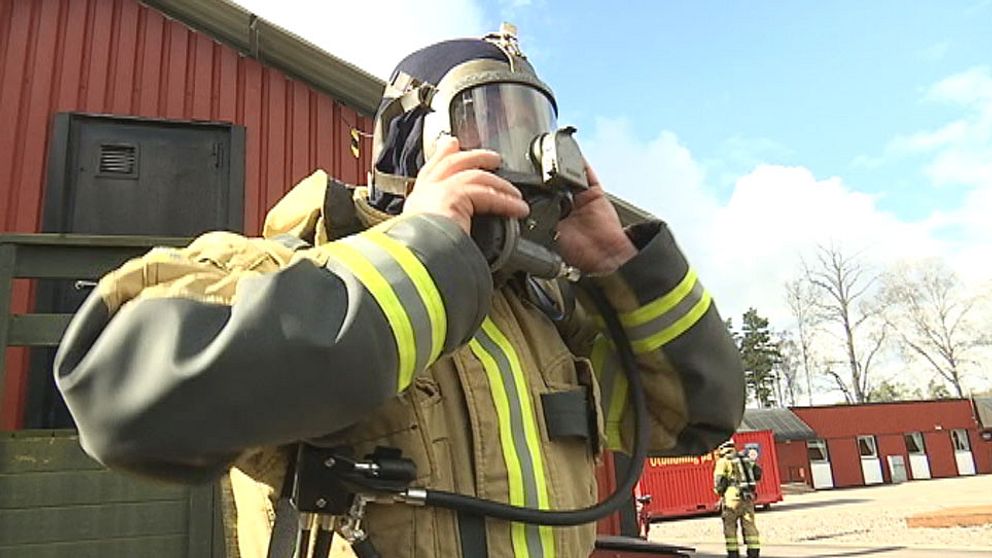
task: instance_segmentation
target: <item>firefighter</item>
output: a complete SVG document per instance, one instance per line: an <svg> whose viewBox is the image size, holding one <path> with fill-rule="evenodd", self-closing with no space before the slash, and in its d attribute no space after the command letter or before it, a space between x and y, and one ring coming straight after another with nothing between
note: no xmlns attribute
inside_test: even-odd
<svg viewBox="0 0 992 558"><path fill-rule="evenodd" d="M718 446L719 457L714 468L714 490L720 497L719 503L728 558L739 558L739 543L737 532L739 522L747 549L747 558L757 558L760 554L760 538L755 519L755 505L756 487L762 473L760 466L747 455L738 452L733 441L729 440Z"/></svg>
<svg viewBox="0 0 992 558"><path fill-rule="evenodd" d="M661 220L623 228L591 166L559 170L568 185L554 185L528 154L538 138L549 138L563 151L575 150L569 129L557 129L557 101L521 52L511 28L482 38L445 41L411 54L396 67L376 116L369 187L349 187L318 171L297 185L269 211L261 239L226 232L206 233L184 249L156 249L105 276L76 315L62 340L55 366L56 381L77 423L82 448L107 466L159 479L189 483L221 479L230 556L261 558L280 537L280 496L287 493L295 448L300 439L366 456L386 447L414 461L414 485L545 510L565 510L592 505L597 499L595 465L604 448L629 452L635 433L627 381L600 319L566 277L580 273L599 286L617 313L636 354L649 403L650 451L657 455L704 455L735 430L743 414L743 367L715 305ZM588 556L593 549L595 524L557 528L476 517L437 507L375 501L365 506L362 527L380 555L387 557L470 556ZM550 242L544 247L534 235L525 254L497 240L544 230ZM484 217L507 228L494 242L470 236ZM565 200L571 211L555 213Z"/></svg>

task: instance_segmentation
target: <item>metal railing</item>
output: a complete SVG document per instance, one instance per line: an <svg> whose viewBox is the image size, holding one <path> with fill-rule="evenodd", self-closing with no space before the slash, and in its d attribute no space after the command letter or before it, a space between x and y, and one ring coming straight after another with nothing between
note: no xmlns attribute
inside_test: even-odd
<svg viewBox="0 0 992 558"><path fill-rule="evenodd" d="M137 236L106 236L63 234L0 234L0 405L4 400L7 370L4 349L9 346L50 347L58 345L67 326L72 317L71 313L38 313L12 314L14 279L45 279L95 281L108 272L130 259L141 255L156 246L185 246L190 240L186 238Z"/></svg>

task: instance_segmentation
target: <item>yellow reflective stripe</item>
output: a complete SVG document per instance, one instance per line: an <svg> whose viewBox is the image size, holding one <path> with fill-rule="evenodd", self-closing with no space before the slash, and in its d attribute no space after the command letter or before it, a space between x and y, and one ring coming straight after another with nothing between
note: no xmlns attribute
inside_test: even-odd
<svg viewBox="0 0 992 558"><path fill-rule="evenodd" d="M615 440L619 448L622 445L621 428L623 413L626 406L626 402L628 387L628 380L625 374L618 371L614 378L614 385L611 400L609 404L607 418L605 427L608 440Z"/></svg>
<svg viewBox="0 0 992 558"><path fill-rule="evenodd" d="M651 302L632 311L624 313L619 316L622 326L631 327L643 324L656 318L675 307L692 289L697 279L696 271L690 268L683 279L669 292L661 297L656 299Z"/></svg>
<svg viewBox="0 0 992 558"><path fill-rule="evenodd" d="M607 354L610 348L607 339L601 334L596 336L593 346L592 352L590 356L590 361L597 377L601 382L604 378Z"/></svg>
<svg viewBox="0 0 992 558"><path fill-rule="evenodd" d="M646 338L632 341L632 347L635 353L641 354L653 351L679 336L695 324L705 313L709 308L712 300L709 292L705 291L701 299L683 316L677 320L670 326Z"/></svg>
<svg viewBox="0 0 992 558"><path fill-rule="evenodd" d="M619 450L623 449L620 431L623 410L626 403L627 379L624 373L615 365L612 370L607 370L608 365L617 358L612 344L604 335L600 334L595 338L590 358L594 371L600 383L603 398L601 411L605 419L604 423L607 450Z"/></svg>
<svg viewBox="0 0 992 558"><path fill-rule="evenodd" d="M533 467L538 494L538 505L540 509L550 509L547 483L541 450L540 439L537 428L537 420L534 412L526 379L518 355L509 341L488 316L481 327L504 352L510 363L514 384L518 393L525 433L526 443L532 457ZM540 526L539 531L546 556L550 557L555 555L553 534L549 526Z"/></svg>
<svg viewBox="0 0 992 558"><path fill-rule="evenodd" d="M405 245L378 231L370 230L361 234L387 252L400 266L414 285L427 311L430 320L432 344L428 363L433 363L438 357L442 350L447 331L446 312L442 297L428 271L419 259Z"/></svg>
<svg viewBox="0 0 992 558"><path fill-rule="evenodd" d="M398 371L397 386L400 391L411 383L414 372L416 356L416 344L412 324L399 299L389 283L375 267L358 251L344 243L330 243L321 248L355 275L376 301L385 315L392 331L398 352Z"/></svg>
<svg viewBox="0 0 992 558"><path fill-rule="evenodd" d="M522 467L512 439L512 432L510 426L510 409L508 399L508 395L504 389L498 366L493 358L476 339L471 339L468 346L480 361L486 373L497 414L497 418L500 426L499 433L502 451L507 467L509 498L509 504L520 506L525 504ZM526 542L526 525L519 523L511 523L511 538L515 556L525 557L529 555Z"/></svg>

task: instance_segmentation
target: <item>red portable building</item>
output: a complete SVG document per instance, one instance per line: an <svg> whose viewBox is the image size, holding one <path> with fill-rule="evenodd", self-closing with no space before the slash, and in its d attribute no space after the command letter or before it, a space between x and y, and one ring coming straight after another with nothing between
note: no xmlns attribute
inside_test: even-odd
<svg viewBox="0 0 992 558"><path fill-rule="evenodd" d="M651 495L651 501L645 505L645 510L652 519L667 517L685 516L709 513L715 511L718 498L713 490L713 470L718 457L716 451L699 457L649 458L637 488L637 495ZM756 505L765 506L782 500L781 481L778 468L773 432L769 430L737 432L732 438L740 451L755 446L758 452L758 464L762 467L763 475L757 486Z"/></svg>
<svg viewBox="0 0 992 558"><path fill-rule="evenodd" d="M859 405L839 405L815 407L795 407L790 410L816 432L816 437L805 442L806 452L789 450L788 454L779 446L780 454L788 458L781 463L784 471L803 468L811 472L805 480L815 488L845 487L964 475L992 473L992 441L982 438L973 401L966 399L891 402Z"/></svg>
<svg viewBox="0 0 992 558"><path fill-rule="evenodd" d="M318 167L350 183L363 183L369 164L370 143L362 133L371 132L370 114L374 113L384 82L330 55L229 2L186 0L54 0L0 2L0 159L0 232L41 232L47 196L54 194L61 178L53 173L52 152L64 145L64 138L54 123L60 114L86 115L88 122L106 122L108 115L130 126L149 122L176 127L214 122L238 130L237 153L231 153L231 182L238 182L239 198L231 201L240 230L257 235L266 210L292 185ZM8 348L6 381L0 387L0 431L44 424L24 424L28 387L26 349ZM15 285L11 311L20 314L28 310L34 293L26 281ZM113 234L148 234L143 230L115 230ZM348 21L329 21L328 32Z"/></svg>

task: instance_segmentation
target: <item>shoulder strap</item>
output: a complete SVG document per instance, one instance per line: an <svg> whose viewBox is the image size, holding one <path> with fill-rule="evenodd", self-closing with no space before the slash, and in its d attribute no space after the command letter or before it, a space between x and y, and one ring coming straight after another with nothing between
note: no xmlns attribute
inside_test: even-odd
<svg viewBox="0 0 992 558"><path fill-rule="evenodd" d="M275 516L266 557L271 558L289 558L295 555L299 543L300 527L300 515L292 502L296 476L297 451L289 451L286 471L274 511Z"/></svg>

